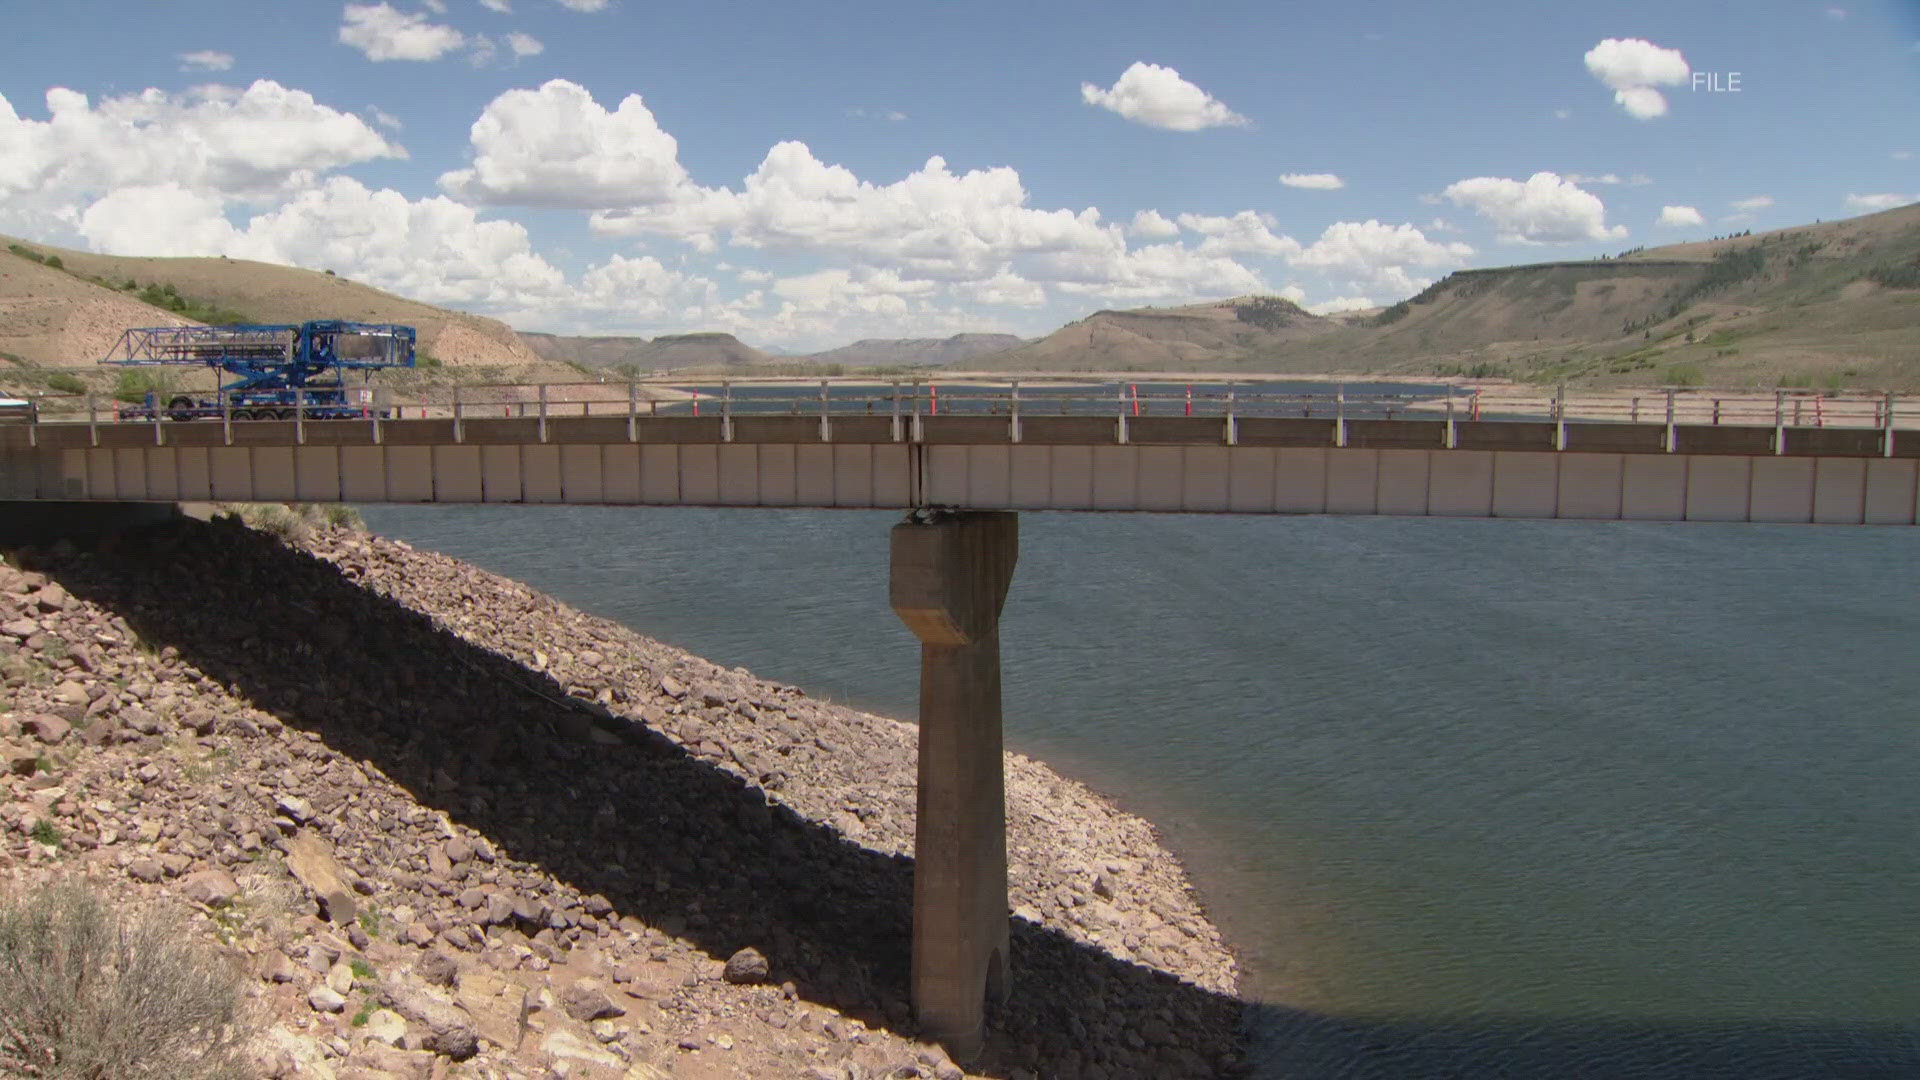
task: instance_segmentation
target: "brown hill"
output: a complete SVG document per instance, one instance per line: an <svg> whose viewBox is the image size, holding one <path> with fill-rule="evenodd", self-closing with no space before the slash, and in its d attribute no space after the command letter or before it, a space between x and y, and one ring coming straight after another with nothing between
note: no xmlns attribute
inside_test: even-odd
<svg viewBox="0 0 1920 1080"><path fill-rule="evenodd" d="M1702 382L1717 385L1820 385L1920 389L1920 204L1840 221L1630 252L1619 257L1458 271L1410 299L1374 313L1320 318L1296 311L1271 330L1240 322L1245 298L1182 308L1097 313L1035 343L975 362L991 369L1343 372L1501 376L1532 380L1613 383Z"/></svg>
<svg viewBox="0 0 1920 1080"><path fill-rule="evenodd" d="M1223 301L1179 307L1098 312L1034 342L973 361L975 366L999 370L1192 370L1241 364L1264 349L1284 343L1311 341L1338 329L1338 323L1308 313L1287 301L1273 297L1241 297Z"/></svg>
<svg viewBox="0 0 1920 1080"><path fill-rule="evenodd" d="M845 365L851 367L899 366L919 366L936 367L968 362L978 357L996 354L1025 344L1024 340L1014 335L989 333L961 333L944 338L863 339L847 345L807 355L802 359L812 363Z"/></svg>
<svg viewBox="0 0 1920 1080"><path fill-rule="evenodd" d="M29 363L44 366L91 366L124 328L184 321L182 316L209 315L204 321L243 320L270 323L294 323L323 317L414 325L421 352L448 366L523 369L540 362L506 323L413 301L324 272L227 258L169 258L102 255L0 237L9 247L0 258L0 324L0 341L13 340L21 347L1 346ZM160 311L138 299L147 285L171 287L186 309L178 313Z"/></svg>
<svg viewBox="0 0 1920 1080"><path fill-rule="evenodd" d="M774 362L776 357L738 341L732 334L711 332L665 335L651 339L634 336L565 336L522 331L520 338L537 354L552 361L581 367L616 369L628 374L644 374L655 371L716 367L737 368Z"/></svg>

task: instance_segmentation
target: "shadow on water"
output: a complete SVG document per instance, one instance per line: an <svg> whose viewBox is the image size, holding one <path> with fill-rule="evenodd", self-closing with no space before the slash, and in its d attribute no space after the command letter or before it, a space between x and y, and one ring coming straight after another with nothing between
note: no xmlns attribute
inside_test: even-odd
<svg viewBox="0 0 1920 1080"><path fill-rule="evenodd" d="M556 734L580 714L551 700L565 695L546 675L470 644L357 584L336 567L233 524L183 522L110 539L97 557L37 555L32 561L76 595L120 613L152 647L172 646L191 664L289 725L379 769L419 801L482 833L501 851L721 958L749 944L768 953L777 979L792 979L803 997L907 1034L912 862L866 850L766 799L759 790L651 733L636 745L592 746ZM1843 1022L1666 1022L1469 1019L1440 1021L1352 1019L1261 1004L1250 1010L1255 1075L1295 1080L1478 1080L1491 1077L1746 1080L1909 1080L1920 1075L1920 1025L1850 1025ZM1016 919L1009 1004L999 1011L981 1072L1002 1077L1023 1066L1046 1078L1210 1075L1238 1071L1156 1042L1164 1032L1202 1034L1195 1044L1225 1047L1245 1007ZM416 888L422 867L391 867L395 887Z"/></svg>
<svg viewBox="0 0 1920 1080"><path fill-rule="evenodd" d="M485 835L499 851L676 935L716 960L750 945L768 954L776 980L794 980L801 996L911 1036L908 996L912 861L867 850L767 799L760 790L650 731L635 744L603 747L556 735L581 719L549 676L468 643L415 612L358 585L335 566L230 522L185 522L123 535L72 559L34 552L31 561L77 596L115 611L153 648L173 647L190 664L292 728L317 735L332 749L375 766L420 802ZM1021 1066L1046 1077L1214 1075L1240 1024L1243 1005L1016 919L1008 1003L996 1013L987 1052L974 1067L1000 1077ZM374 869L398 888L419 888L423 864ZM1210 1049L1205 1057L1153 1038L1180 1035ZM1144 1047L1128 1048L1128 1032L1147 1032Z"/></svg>

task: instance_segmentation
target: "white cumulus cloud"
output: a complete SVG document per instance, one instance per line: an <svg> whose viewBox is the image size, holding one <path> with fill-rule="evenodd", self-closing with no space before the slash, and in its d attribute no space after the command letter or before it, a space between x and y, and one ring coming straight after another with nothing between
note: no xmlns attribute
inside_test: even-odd
<svg viewBox="0 0 1920 1080"><path fill-rule="evenodd" d="M1902 206L1920 200L1920 196L1891 193L1878 193L1876 194L1848 194L1845 199L1845 205L1850 210L1866 212L1877 212Z"/></svg>
<svg viewBox="0 0 1920 1080"><path fill-rule="evenodd" d="M1587 70L1597 79L1615 92L1615 101L1636 119L1650 119L1665 115L1668 103L1658 87L1685 83L1692 72L1681 50L1661 47L1643 39L1608 38L1595 45L1584 57Z"/></svg>
<svg viewBox="0 0 1920 1080"><path fill-rule="evenodd" d="M231 69L234 63L234 57L230 54L212 50L204 50L177 54L176 58L181 62L180 71L223 71Z"/></svg>
<svg viewBox="0 0 1920 1080"><path fill-rule="evenodd" d="M556 0L563 6L576 12L589 13L598 12L607 8L610 0Z"/></svg>
<svg viewBox="0 0 1920 1080"><path fill-rule="evenodd" d="M401 12L384 1L376 4L349 3L345 7L337 38L340 43L357 48L371 61L432 61L467 44L467 37L454 27L432 23L422 14Z"/></svg>
<svg viewBox="0 0 1920 1080"><path fill-rule="evenodd" d="M1522 181L1507 178L1481 177L1462 180L1448 186L1442 194L1456 205L1469 207L1493 223L1502 242L1547 243L1614 239L1628 235L1625 226L1607 227L1603 201L1553 172L1541 171Z"/></svg>
<svg viewBox="0 0 1920 1080"><path fill-rule="evenodd" d="M1289 173L1278 176L1279 182L1290 187L1314 190L1333 190L1343 188L1345 183L1338 175L1329 173Z"/></svg>
<svg viewBox="0 0 1920 1080"><path fill-rule="evenodd" d="M1730 204L1736 211L1747 214L1773 206L1775 201L1772 197L1765 195L1758 195L1752 197L1736 200Z"/></svg>
<svg viewBox="0 0 1920 1080"><path fill-rule="evenodd" d="M677 160L677 140L660 128L639 94L628 95L612 113L600 106L582 86L557 78L534 90L518 89L505 92L488 104L469 132L476 156L471 167L442 174L438 184L448 193L469 202L600 209L662 203L672 199L686 186L687 175Z"/></svg>
<svg viewBox="0 0 1920 1080"><path fill-rule="evenodd" d="M1082 83L1081 94L1085 103L1107 109L1125 118L1147 126L1178 131L1193 131L1222 126L1245 126L1248 121L1196 85L1186 80L1173 68L1142 62L1136 62L1127 68L1111 88L1103 89L1091 83Z"/></svg>
<svg viewBox="0 0 1920 1080"><path fill-rule="evenodd" d="M1144 209L1136 212L1128 229L1129 233L1134 236L1151 239L1166 239L1178 236L1180 232L1179 226L1153 209Z"/></svg>
<svg viewBox="0 0 1920 1080"><path fill-rule="evenodd" d="M1363 310L1379 306L1369 298L1362 296L1340 296L1316 303L1306 305L1306 310L1315 315L1327 315L1341 312Z"/></svg>
<svg viewBox="0 0 1920 1080"><path fill-rule="evenodd" d="M489 10L499 13L511 13L511 7L510 0L480 0L481 5Z"/></svg>
<svg viewBox="0 0 1920 1080"><path fill-rule="evenodd" d="M1662 207L1656 223L1660 227L1690 227L1704 225L1704 217L1697 209L1691 206L1666 205Z"/></svg>
<svg viewBox="0 0 1920 1080"><path fill-rule="evenodd" d="M1327 226L1321 237L1293 258L1292 264L1346 275L1354 287L1370 291L1404 295L1425 286L1425 279L1416 279L1406 271L1408 267L1450 267L1460 265L1475 252L1468 243L1431 241L1413 224L1390 225L1372 219L1362 222L1340 221Z"/></svg>
<svg viewBox="0 0 1920 1080"><path fill-rule="evenodd" d="M511 51L517 57L533 56L544 52L544 46L542 42L528 34L517 32L512 32L505 37Z"/></svg>
<svg viewBox="0 0 1920 1080"><path fill-rule="evenodd" d="M47 121L25 119L0 95L0 196L82 199L117 187L177 184L186 189L254 197L306 185L316 173L370 160L406 156L359 117L318 104L310 94L261 79L243 90L215 85L176 95L153 89L92 103L87 96L58 86L46 92Z"/></svg>
<svg viewBox="0 0 1920 1080"><path fill-rule="evenodd" d="M1202 255L1247 255L1271 257L1296 255L1300 250L1300 244L1290 237L1273 233L1271 229L1277 222L1272 216L1248 210L1229 216L1206 216L1187 213L1180 214L1176 220L1181 228L1200 234L1204 238L1197 250Z"/></svg>

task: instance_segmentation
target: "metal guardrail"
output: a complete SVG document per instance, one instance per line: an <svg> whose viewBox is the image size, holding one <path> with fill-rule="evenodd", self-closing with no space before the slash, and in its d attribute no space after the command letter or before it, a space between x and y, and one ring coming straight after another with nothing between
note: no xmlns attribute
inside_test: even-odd
<svg viewBox="0 0 1920 1080"><path fill-rule="evenodd" d="M1336 424L1335 445L1344 445L1347 421L1424 420L1448 424L1447 447L1457 424L1484 422L1548 422L1560 428L1555 445L1565 447L1564 427L1569 423L1677 426L1726 425L1786 429L1847 428L1887 431L1920 425L1920 398L1910 395L1785 389L1768 392L1683 388L1619 391L1531 390L1525 387L1428 384L1382 391L1380 383L1291 383L1275 380L1179 383L1098 381L1065 377L992 380L735 379L466 385L405 394L385 389L356 419L339 419L339 404L307 404L280 410L193 409L191 417L169 418L165 408L136 420L123 419L118 402L88 395L34 394L31 424L137 424L162 425L212 421L231 426L266 420L292 421L303 444L306 424L373 423L377 442L381 423L401 419L453 419L457 438L464 420L494 417L541 419L568 417L625 417L632 426L640 417L701 416L721 418L723 439L730 439L734 417L783 415L821 418L823 439L835 416L892 417L896 440L917 439L925 419L940 416L1006 417L1012 441L1019 442L1021 419L1042 416L1111 417L1124 444L1131 421L1155 417L1211 417L1223 420L1227 445L1234 444L1237 421L1256 418L1329 419Z"/></svg>

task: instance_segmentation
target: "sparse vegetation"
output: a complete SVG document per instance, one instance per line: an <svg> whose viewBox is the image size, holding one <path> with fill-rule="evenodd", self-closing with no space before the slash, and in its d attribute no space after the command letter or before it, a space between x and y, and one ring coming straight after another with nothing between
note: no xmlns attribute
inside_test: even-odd
<svg viewBox="0 0 1920 1080"><path fill-rule="evenodd" d="M1698 366L1691 364L1676 364L1670 366L1665 370L1662 381L1667 385L1678 387L1691 387L1703 385L1704 375Z"/></svg>
<svg viewBox="0 0 1920 1080"><path fill-rule="evenodd" d="M58 828L50 820L42 819L36 822L29 835L34 841L43 845L54 847L59 846L63 838Z"/></svg>
<svg viewBox="0 0 1920 1080"><path fill-rule="evenodd" d="M1906 289L1920 289L1920 255L1905 263L1889 264L1873 268L1866 275L1867 279L1887 288Z"/></svg>
<svg viewBox="0 0 1920 1080"><path fill-rule="evenodd" d="M1307 314L1298 305L1282 297L1269 295L1252 297L1235 306L1235 314L1239 320L1263 329L1276 330L1285 328L1294 320Z"/></svg>
<svg viewBox="0 0 1920 1080"><path fill-rule="evenodd" d="M62 394L81 395L88 393L86 384L76 376L68 372L54 372L47 376L45 382L49 390Z"/></svg>
<svg viewBox="0 0 1920 1080"><path fill-rule="evenodd" d="M164 400L172 391L172 383L166 373L129 368L121 371L116 380L113 395L116 400L128 403L140 403L145 401L149 392L164 404Z"/></svg>
<svg viewBox="0 0 1920 1080"><path fill-rule="evenodd" d="M250 1033L238 972L183 932L179 925L150 911L125 916L81 884L62 883L18 894L0 907L0 1073L66 1080L166 1077L188 1080L239 1080L246 1075L242 1054Z"/></svg>

